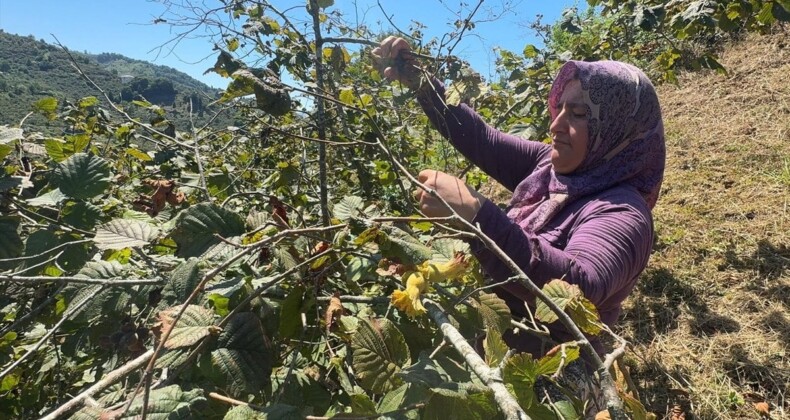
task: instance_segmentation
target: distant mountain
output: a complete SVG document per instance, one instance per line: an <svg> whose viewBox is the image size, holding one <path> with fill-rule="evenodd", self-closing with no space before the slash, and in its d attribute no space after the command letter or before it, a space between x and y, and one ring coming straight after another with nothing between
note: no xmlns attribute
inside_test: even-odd
<svg viewBox="0 0 790 420"><path fill-rule="evenodd" d="M83 79L73 67L67 54L60 47L32 37L10 34L0 30L0 125L17 125L30 112L32 104L43 97L56 97L61 104L65 101L73 102L87 96L96 96L103 100L100 93ZM210 116L209 103L219 97L220 91L212 88L186 74L172 68L129 58L115 53L87 54L69 51L82 70L116 102L121 103L143 98L166 109L171 120L182 130L189 126L189 105L191 100L194 121L198 123L208 120ZM49 123L42 117L35 115L25 121L25 126L48 131ZM227 119L217 121L220 124L231 124Z"/></svg>

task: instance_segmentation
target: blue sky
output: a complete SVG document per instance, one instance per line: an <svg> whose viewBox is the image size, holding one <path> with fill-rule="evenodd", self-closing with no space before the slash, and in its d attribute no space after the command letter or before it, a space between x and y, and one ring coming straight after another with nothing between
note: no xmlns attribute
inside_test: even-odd
<svg viewBox="0 0 790 420"><path fill-rule="evenodd" d="M153 20L165 13L165 7L161 2L146 0L0 0L0 30L19 35L33 35L50 43L55 43L53 35L71 50L94 53L111 52L176 68L212 86L225 87L228 81L212 74L202 76L204 70L214 64L215 57L210 40L203 38L185 40L172 50L156 50L173 37L176 30L166 24L154 24ZM476 19L491 20L479 22L474 30L463 39L454 52L467 60L484 75L494 74L495 46L519 52L528 43L539 43L527 25L538 14L542 14L544 23L554 22L565 8L573 6L576 2L565 0L486 0L476 15ZM460 0L379 0L382 6L398 26L406 28L413 19L427 26L425 33L427 38L449 32L459 10L469 10L477 4L474 0L469 0L470 4ZM391 30L390 24L384 20L375 0L335 0L335 5L327 10L339 9L347 20L363 20L373 29ZM306 0L271 0L273 4L281 10L304 4ZM216 0L195 0L194 4L219 5ZM296 7L291 14L295 16L305 16L304 11ZM176 0L176 4L186 0Z"/></svg>

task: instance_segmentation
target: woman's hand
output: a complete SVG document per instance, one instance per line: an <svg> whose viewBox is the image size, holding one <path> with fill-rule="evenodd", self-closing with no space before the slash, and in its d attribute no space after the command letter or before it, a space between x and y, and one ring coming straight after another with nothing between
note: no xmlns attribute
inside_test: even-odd
<svg viewBox="0 0 790 420"><path fill-rule="evenodd" d="M468 221L472 221L484 203L487 199L478 192L468 186L461 180L451 175L436 170L422 170L417 179L428 188L434 190L463 218ZM420 209L427 217L443 217L452 215L451 211L438 199L422 189L417 189L414 193L415 198L420 202Z"/></svg>
<svg viewBox="0 0 790 420"><path fill-rule="evenodd" d="M379 47L373 48L372 53L383 74L388 80L401 82L408 87L415 89L419 87L420 80L420 73L415 58L411 52L411 48L408 42L404 39L399 37L389 36L382 41Z"/></svg>

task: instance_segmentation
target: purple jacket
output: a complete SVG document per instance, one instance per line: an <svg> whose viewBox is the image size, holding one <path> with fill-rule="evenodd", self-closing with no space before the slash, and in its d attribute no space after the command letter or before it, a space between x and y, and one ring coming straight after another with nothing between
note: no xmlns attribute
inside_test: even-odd
<svg viewBox="0 0 790 420"><path fill-rule="evenodd" d="M598 308L602 321L611 327L616 322L624 299L630 294L639 275L646 266L653 241L653 230L651 213L644 199L636 189L627 185L617 186L572 202L558 213L538 232L526 231L509 219L504 211L489 201L484 204L473 221L540 287L552 279L561 278L580 287L584 294ZM434 126L467 158L511 191L535 169L539 162L550 158L551 146L540 142L530 141L501 132L486 124L476 112L466 105L445 106L440 99L445 89L439 84L439 95L420 92L419 102ZM494 282L502 281L513 275L509 269L477 240L471 244L474 253ZM507 302L515 316L526 315L523 302L534 303L534 297L521 285L509 284L496 291ZM538 355L544 352L535 338L526 334L508 334L504 337L511 347ZM548 326L554 338L560 341L571 340L570 336L558 322ZM592 340L598 352L602 353L601 343Z"/></svg>

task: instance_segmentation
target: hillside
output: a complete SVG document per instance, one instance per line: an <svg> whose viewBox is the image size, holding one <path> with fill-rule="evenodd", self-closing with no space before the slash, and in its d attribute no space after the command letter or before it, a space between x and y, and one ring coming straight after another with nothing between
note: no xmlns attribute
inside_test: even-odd
<svg viewBox="0 0 790 420"><path fill-rule="evenodd" d="M669 416L673 408L684 411L687 419L759 418L753 403L768 401L773 419L790 417L790 407L786 398L790 381L790 211L790 89L787 76L790 72L790 37L787 32L764 37L752 37L728 47L721 57L730 74L700 73L683 75L678 84L659 87L668 138L668 163L662 194L654 213L658 237L651 260L634 295L628 301L619 326L634 347L627 357L642 399L653 413Z"/></svg>
<svg viewBox="0 0 790 420"><path fill-rule="evenodd" d="M19 36L0 31L0 124L16 125L31 109L31 104L44 97L53 96L61 102L65 100L74 101L87 96L100 96L99 92L87 84L73 68L67 55L60 47L29 36ZM114 102L125 102L142 98L167 109L177 126L187 126L191 101L197 123L208 119L208 104L217 97L217 91L183 73L171 68L128 58L118 54L106 53L95 55L70 52L83 71L107 93ZM27 126L43 130L47 123L43 117L33 116L26 121ZM122 81L121 75L135 76L130 80Z"/></svg>

